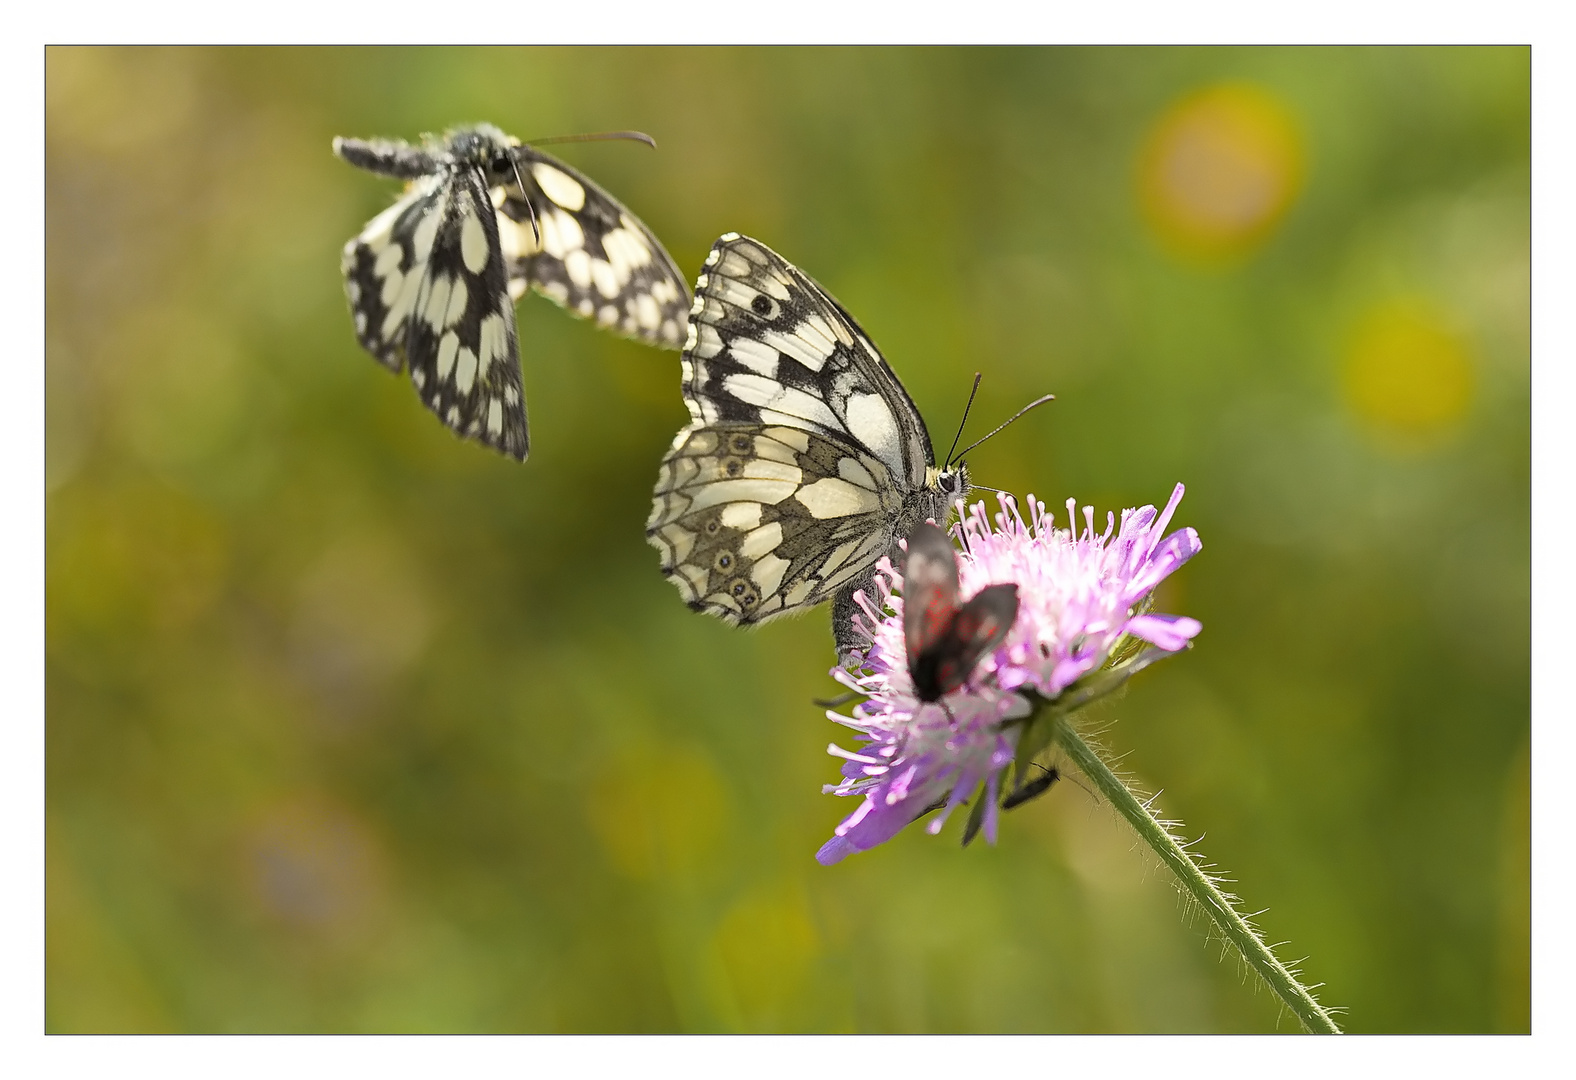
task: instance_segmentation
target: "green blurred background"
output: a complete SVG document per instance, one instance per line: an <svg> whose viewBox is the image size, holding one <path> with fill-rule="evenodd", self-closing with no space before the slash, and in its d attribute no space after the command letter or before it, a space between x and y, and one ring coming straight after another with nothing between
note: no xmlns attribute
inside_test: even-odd
<svg viewBox="0 0 1576 1080"><path fill-rule="evenodd" d="M1072 783L1007 816L997 848L913 832L830 869L811 856L852 803L819 793L837 774L827 741L852 742L810 702L835 690L827 612L745 633L685 610L642 536L658 460L682 421L677 357L609 336L532 296L518 310L534 455L524 467L454 438L355 344L337 267L340 247L396 190L330 155L333 135L404 137L484 118L523 138L638 127L659 141L554 147L642 215L691 278L718 233L756 235L820 280L877 340L946 445L975 370L984 372L974 432L1047 390L1059 400L971 455L981 483L1110 510L1164 500L1177 480L1205 549L1158 597L1205 624L1194 650L1153 669L1090 723L1222 870L1354 1032L1529 1030L1529 52L1523 49L550 49L48 50L47 777L48 1026L53 1031L1287 1031L1296 1026L1218 945L1111 813Z"/></svg>

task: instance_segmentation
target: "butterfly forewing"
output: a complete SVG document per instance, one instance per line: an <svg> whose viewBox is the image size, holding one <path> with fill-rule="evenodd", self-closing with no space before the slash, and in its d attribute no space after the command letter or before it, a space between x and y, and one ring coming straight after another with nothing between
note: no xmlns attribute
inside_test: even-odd
<svg viewBox="0 0 1576 1080"><path fill-rule="evenodd" d="M647 227L608 193L571 166L525 144L513 149L518 181L493 190L511 281L516 295L531 287L571 312L615 331L659 347L679 349L683 342L690 298L688 286L667 252Z"/></svg>
<svg viewBox="0 0 1576 1080"><path fill-rule="evenodd" d="M962 473L936 474L928 432L908 395L856 322L814 282L763 244L729 233L713 246L697 284L682 361L682 392L693 422L677 436L659 474L647 537L661 551L664 571L690 605L736 622L756 622L834 598L834 627L842 654L858 646L852 630L853 592L870 584L876 562L915 521L944 517L953 500L967 489Z"/></svg>
<svg viewBox="0 0 1576 1080"><path fill-rule="evenodd" d="M699 279L691 319L692 340L686 345L683 378L686 401L696 423L730 420L785 424L849 442L882 461L904 487L919 488L934 457L928 435L913 402L857 323L807 275L758 242L731 234L714 245Z"/></svg>
<svg viewBox="0 0 1576 1080"><path fill-rule="evenodd" d="M495 218L487 192L478 174L467 171L452 182L450 201L436 231L422 281L416 293L407 331L406 355L412 381L425 404L456 433L479 441L523 461L529 449L514 313Z"/></svg>

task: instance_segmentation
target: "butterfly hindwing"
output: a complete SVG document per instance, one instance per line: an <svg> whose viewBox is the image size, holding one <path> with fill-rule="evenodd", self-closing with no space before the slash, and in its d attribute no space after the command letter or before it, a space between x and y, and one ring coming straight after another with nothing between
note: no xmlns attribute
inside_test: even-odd
<svg viewBox="0 0 1576 1080"><path fill-rule="evenodd" d="M661 552L664 571L690 605L733 622L752 623L833 599L834 630L842 657L860 646L853 630L854 592L870 585L876 563L916 521L945 518L951 504L968 489L964 471L936 471L929 435L912 401L869 339L848 314L809 278L760 242L727 233L713 246L697 284L681 366L683 396L693 422L679 433L660 470L647 536Z"/></svg>
<svg viewBox="0 0 1576 1080"><path fill-rule="evenodd" d="M512 286L517 294L532 287L574 314L597 321L599 325L659 347L681 348L690 300L687 283L660 242L643 223L597 184L565 163L525 144L512 150L518 170L518 181L494 191Z"/></svg>
<svg viewBox="0 0 1576 1080"><path fill-rule="evenodd" d="M884 521L897 511L895 489L880 462L840 442L785 426L733 422L684 430L661 467L647 536L662 554L662 568L691 606L733 622L756 622L820 603L866 572L887 546Z"/></svg>
<svg viewBox="0 0 1576 1080"><path fill-rule="evenodd" d="M433 230L441 219L450 193L435 178L417 183L394 204L371 220L343 249L342 268L358 342L380 362L396 373L404 369L404 348L410 308L414 301L414 292L407 298L402 291L408 284L418 288L434 233L421 228L429 221ZM418 234L425 250L417 256Z"/></svg>

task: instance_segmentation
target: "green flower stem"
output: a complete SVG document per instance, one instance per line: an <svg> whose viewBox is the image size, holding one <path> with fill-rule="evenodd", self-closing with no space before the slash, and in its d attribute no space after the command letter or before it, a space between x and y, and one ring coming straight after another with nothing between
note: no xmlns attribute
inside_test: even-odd
<svg viewBox="0 0 1576 1080"><path fill-rule="evenodd" d="M1065 714L1053 708L1050 718L1055 727L1051 738L1137 832L1142 839L1175 874L1185 889L1199 903L1221 932L1309 1032L1339 1034L1340 1028L1291 971L1275 956L1258 933L1176 839L1166 824L1153 815L1150 804L1141 801L1110 769L1097 753L1074 731Z"/></svg>

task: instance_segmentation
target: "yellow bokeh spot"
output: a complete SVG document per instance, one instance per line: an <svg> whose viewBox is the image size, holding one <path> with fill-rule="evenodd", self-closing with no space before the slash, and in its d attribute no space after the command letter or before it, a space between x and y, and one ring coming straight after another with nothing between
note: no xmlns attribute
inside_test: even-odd
<svg viewBox="0 0 1576 1080"><path fill-rule="evenodd" d="M748 1030L783 1030L789 1023L794 1001L803 989L819 950L819 939L802 893L791 886L746 897L731 909L718 927L715 942L739 1015Z"/></svg>
<svg viewBox="0 0 1576 1080"><path fill-rule="evenodd" d="M1474 392L1474 373L1467 345L1429 305L1413 301L1391 301L1372 310L1360 320L1351 338L1344 364L1344 397L1352 412L1384 433L1410 443L1430 442L1455 427L1467 412Z"/></svg>
<svg viewBox="0 0 1576 1080"><path fill-rule="evenodd" d="M723 832L729 803L723 782L710 758L696 749L664 749L614 762L592 783L586 807L589 821L614 866L631 878L646 880L679 876L693 871L716 854Z"/></svg>
<svg viewBox="0 0 1576 1080"><path fill-rule="evenodd" d="M1188 257L1212 260L1242 254L1263 240L1284 215L1301 186L1304 158L1301 137L1293 117L1276 99L1255 86L1234 83L1211 87L1182 98L1163 114L1150 133L1140 157L1138 183L1141 203L1149 224L1170 248Z"/></svg>

